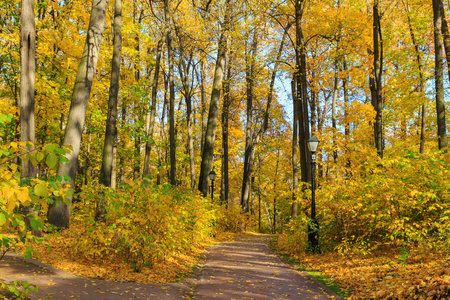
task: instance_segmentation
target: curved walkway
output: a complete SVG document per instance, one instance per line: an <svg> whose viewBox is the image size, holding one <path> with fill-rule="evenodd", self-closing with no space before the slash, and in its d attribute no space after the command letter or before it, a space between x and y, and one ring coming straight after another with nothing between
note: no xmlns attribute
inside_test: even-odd
<svg viewBox="0 0 450 300"><path fill-rule="evenodd" d="M278 256L269 251L268 244L272 236L256 236L249 235L230 242L225 242L214 245L206 252L197 272L198 276L183 282L161 285L110 282L97 279L82 278L61 271L32 260L25 260L15 255L7 255L0 263L0 277L6 281L17 280L26 280L41 286L38 294L30 294L31 299L67 299L94 300L137 299L244 299L319 299L338 299L340 298L307 274L296 270L281 261Z"/></svg>

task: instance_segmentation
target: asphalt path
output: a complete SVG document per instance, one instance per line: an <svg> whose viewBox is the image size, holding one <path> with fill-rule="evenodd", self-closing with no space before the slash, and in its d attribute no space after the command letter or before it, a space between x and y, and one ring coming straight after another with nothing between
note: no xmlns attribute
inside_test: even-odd
<svg viewBox="0 0 450 300"><path fill-rule="evenodd" d="M147 299L222 299L227 300L236 299L296 299L300 300L307 299L339 299L339 297L306 273L296 269L283 261L269 249L269 242L274 236L262 235L248 235L232 241L224 242L213 245L205 252L193 277L181 282L166 284L145 284L110 282L105 280L79 277L59 270L34 260L25 260L19 256L8 254L0 262L0 278L6 281L25 280L40 287L39 293L29 293L30 299L69 299L92 300Z"/></svg>

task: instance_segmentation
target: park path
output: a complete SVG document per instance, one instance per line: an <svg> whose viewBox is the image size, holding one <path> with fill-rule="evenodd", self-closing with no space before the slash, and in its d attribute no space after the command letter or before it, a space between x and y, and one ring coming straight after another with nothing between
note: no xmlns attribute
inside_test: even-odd
<svg viewBox="0 0 450 300"><path fill-rule="evenodd" d="M257 235L246 235L235 240L216 244L209 248L201 261L196 277L182 282L160 285L110 282L103 280L78 277L32 260L25 260L15 255L7 255L0 263L0 278L8 281L15 280L26 280L40 286L39 292L30 294L31 299L70 299L91 300L148 299L222 299L226 300L237 299L299 299L338 299L340 298L307 274L296 270L281 261L279 257L269 251L268 243L273 236Z"/></svg>
<svg viewBox="0 0 450 300"><path fill-rule="evenodd" d="M338 299L340 298L307 274L296 270L281 261L279 257L269 251L269 243L273 236L249 235L230 242L226 242L215 245L207 252L207 259L202 269L202 274L200 279L194 287L195 299L280 299L296 299L300 300L315 299L319 300L326 299Z"/></svg>

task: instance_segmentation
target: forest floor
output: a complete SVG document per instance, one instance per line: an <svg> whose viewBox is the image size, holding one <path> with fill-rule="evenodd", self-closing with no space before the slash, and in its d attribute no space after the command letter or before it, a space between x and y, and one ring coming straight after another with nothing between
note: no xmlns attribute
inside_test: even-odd
<svg viewBox="0 0 450 300"><path fill-rule="evenodd" d="M178 282L161 284L152 284L121 282L78 276L68 273L34 260L25 260L18 255L10 254L0 261L0 278L6 281L25 280L40 287L38 293L29 293L30 299L112 299L243 299L339 299L339 297L306 273L298 271L282 261L278 255L272 253L269 249L269 241L274 237L267 235L245 235L237 238L233 241L228 241L215 244L207 249L200 260L198 267L190 277Z"/></svg>

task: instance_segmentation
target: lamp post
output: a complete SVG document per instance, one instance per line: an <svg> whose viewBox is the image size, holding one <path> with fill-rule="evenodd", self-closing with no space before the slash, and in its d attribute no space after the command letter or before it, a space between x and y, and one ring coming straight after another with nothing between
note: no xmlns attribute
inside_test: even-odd
<svg viewBox="0 0 450 300"><path fill-rule="evenodd" d="M319 252L319 225L316 219L315 195L315 154L317 150L319 142L318 137L312 136L308 141L308 147L312 157L311 164L311 189L312 193L311 202L311 219L308 225L308 240L311 253L312 252Z"/></svg>
<svg viewBox="0 0 450 300"><path fill-rule="evenodd" d="M215 171L213 170L209 173L209 177L211 181L211 200L213 200L214 186L214 182L216 175Z"/></svg>

